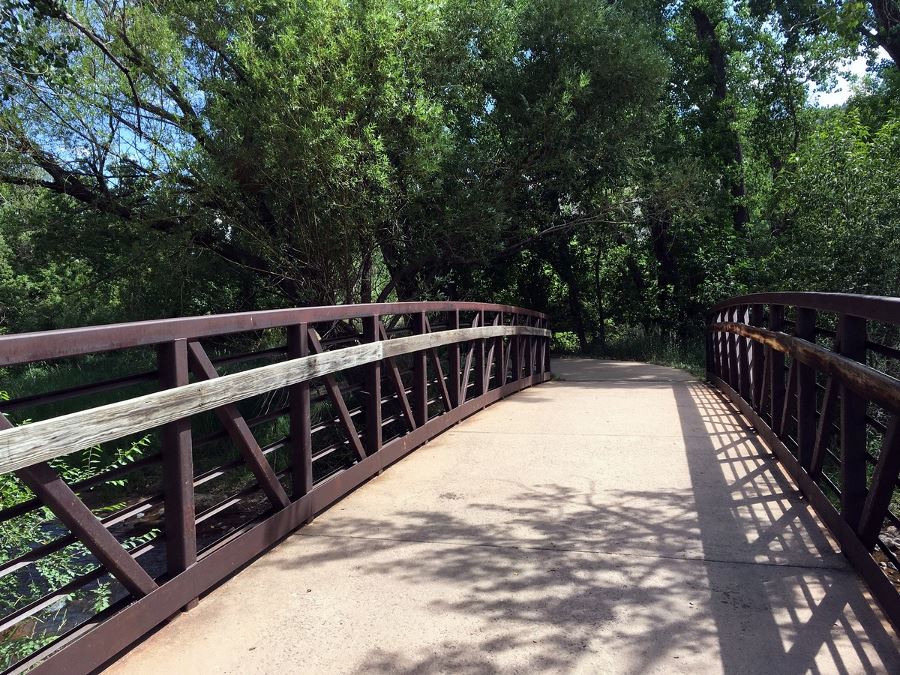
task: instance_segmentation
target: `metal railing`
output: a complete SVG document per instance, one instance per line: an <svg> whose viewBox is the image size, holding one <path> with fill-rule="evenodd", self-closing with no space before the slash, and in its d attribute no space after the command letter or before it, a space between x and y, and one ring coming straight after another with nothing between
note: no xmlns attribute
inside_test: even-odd
<svg viewBox="0 0 900 675"><path fill-rule="evenodd" d="M6 658L6 670L72 673L96 668L254 558L372 476L459 421L507 395L550 378L547 316L521 308L481 303L423 302L291 309L120 324L0 337L0 367L20 382L37 366L47 387L0 402L0 474L13 473L29 490L0 512L0 534L13 535L30 523L35 539L11 542L0 558L0 589L5 594L0 619L0 640L26 637L33 648ZM93 613L77 599L102 593L105 600ZM68 574L39 575L38 569L60 563L71 566ZM63 374L79 374L75 386Z"/></svg>
<svg viewBox="0 0 900 675"><path fill-rule="evenodd" d="M706 377L723 391L760 432L836 539L845 555L861 574L896 629L900 629L900 562L897 557L900 532L898 474L900 470L900 322L900 299L828 293L760 293L730 299L711 307L706 342Z"/></svg>

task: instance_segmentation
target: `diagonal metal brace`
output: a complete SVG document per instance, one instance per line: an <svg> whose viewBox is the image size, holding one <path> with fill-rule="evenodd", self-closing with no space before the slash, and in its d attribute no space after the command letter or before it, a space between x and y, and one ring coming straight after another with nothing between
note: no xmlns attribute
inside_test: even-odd
<svg viewBox="0 0 900 675"><path fill-rule="evenodd" d="M367 455L335 378L332 374L326 374L323 378L329 398L337 411L340 422L348 438L360 461L365 459ZM309 329L308 333L310 352L318 355L324 351L315 330Z"/></svg>
<svg viewBox="0 0 900 675"><path fill-rule="evenodd" d="M215 409L221 423L236 446L264 492L275 508L285 508L290 502L289 497L278 479L243 417L233 403ZM198 342L193 341L188 344L190 367L197 377L203 380L215 379L219 376L207 354Z"/></svg>

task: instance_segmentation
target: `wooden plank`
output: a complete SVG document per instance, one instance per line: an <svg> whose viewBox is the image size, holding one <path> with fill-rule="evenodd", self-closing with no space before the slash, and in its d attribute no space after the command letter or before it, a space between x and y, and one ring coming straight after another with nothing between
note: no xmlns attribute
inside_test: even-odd
<svg viewBox="0 0 900 675"><path fill-rule="evenodd" d="M859 537L868 550L874 547L892 498L900 470L900 416L894 415L888 424L872 480L872 487L869 491L862 509L858 531Z"/></svg>
<svg viewBox="0 0 900 675"><path fill-rule="evenodd" d="M193 485L194 475L190 418L183 418L163 426L160 436L162 461L167 572L170 577L182 572L197 561L197 552L194 492ZM158 370L160 374L160 383L163 388L179 387L189 384L189 370L187 340L181 339L158 346L157 352ZM189 609L197 603L195 598L184 609Z"/></svg>
<svg viewBox="0 0 900 675"><path fill-rule="evenodd" d="M344 400L342 394L335 378L331 373L326 373L323 378L327 393L337 413L338 418L351 445L360 460L365 459L367 453L363 446L357 430ZM308 337L310 349L314 354L323 354L324 350L315 331L308 329Z"/></svg>
<svg viewBox="0 0 900 675"><path fill-rule="evenodd" d="M310 386L307 380L288 387L289 398L290 450L292 478L292 495L295 500L300 498L309 492L313 487L311 422L310 415ZM302 323L287 327L287 354L289 359L303 358L309 355L308 336L308 324Z"/></svg>
<svg viewBox="0 0 900 675"><path fill-rule="evenodd" d="M283 508L290 503L290 499L278 479L247 424L235 405L230 403L216 408L215 411L220 421L269 500L275 508ZM189 358L192 370L198 378L209 381L219 378L217 371L202 347L198 342L190 342L188 346Z"/></svg>
<svg viewBox="0 0 900 675"><path fill-rule="evenodd" d="M401 411L410 431L414 431L417 426L406 392L406 388L399 370L393 358L385 358L383 362L387 365L388 371L388 378L391 382L399 401L401 407ZM388 338L386 330L382 324L380 327L381 340L387 342Z"/></svg>
<svg viewBox="0 0 900 675"><path fill-rule="evenodd" d="M498 335L527 334L549 337L551 331L541 328L503 326L469 328L401 338L349 347L286 361L150 394L0 431L0 474L11 471L159 426L187 416L211 410L264 393L345 369L427 348L471 340L484 340Z"/></svg>
<svg viewBox="0 0 900 675"><path fill-rule="evenodd" d="M843 354L837 354L819 346L783 333L731 323L714 324L713 328L752 337L782 353L791 355L794 359L810 366L821 372L839 377L842 384L860 397L874 401L894 412L900 412L900 380L881 372Z"/></svg>

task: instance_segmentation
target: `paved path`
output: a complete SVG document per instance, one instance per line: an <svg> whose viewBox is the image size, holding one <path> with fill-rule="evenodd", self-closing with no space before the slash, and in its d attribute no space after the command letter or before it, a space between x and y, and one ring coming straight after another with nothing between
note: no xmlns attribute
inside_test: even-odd
<svg viewBox="0 0 900 675"><path fill-rule="evenodd" d="M390 468L206 597L199 606L158 631L110 668L114 673L560 673L823 673L900 672L897 639L819 523L754 435L710 389L679 371L635 363L565 360L553 362L557 380L518 394L475 415Z"/></svg>

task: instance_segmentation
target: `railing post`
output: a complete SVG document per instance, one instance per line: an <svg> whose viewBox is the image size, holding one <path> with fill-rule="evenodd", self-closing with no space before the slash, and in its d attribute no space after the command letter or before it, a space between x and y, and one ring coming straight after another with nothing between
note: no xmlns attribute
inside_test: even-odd
<svg viewBox="0 0 900 675"><path fill-rule="evenodd" d="M365 441L367 454L370 455L380 450L382 446L382 424L381 361L376 361L365 367ZM376 315L363 318L363 338L365 342L376 342L380 340L380 332L379 328L380 316Z"/></svg>
<svg viewBox="0 0 900 675"><path fill-rule="evenodd" d="M748 344L751 339L741 336L737 336L738 352L738 390L742 398L746 401L751 402L750 370L748 350ZM739 322L746 325L749 321L749 307L743 304L739 309Z"/></svg>
<svg viewBox="0 0 900 675"><path fill-rule="evenodd" d="M293 498L297 499L308 493L312 488L312 449L310 407L310 383L306 381L290 386L289 392L290 453L291 457ZM301 358L309 355L308 323L301 323L287 327L289 358Z"/></svg>
<svg viewBox="0 0 900 675"><path fill-rule="evenodd" d="M543 336L539 336L535 338L536 344L536 359L537 363L536 366L537 372L543 376L545 371L546 351L545 340ZM537 327L544 328L544 319L537 319L535 323Z"/></svg>
<svg viewBox="0 0 900 675"><path fill-rule="evenodd" d="M534 360L535 356L534 349L534 336L528 334L525 338L525 368L528 378L531 378L534 373ZM525 325L531 328L534 324L532 317L526 315L525 320Z"/></svg>
<svg viewBox="0 0 900 675"><path fill-rule="evenodd" d="M512 352L511 359L513 372L512 377L513 382L518 381L522 375L523 356L522 351L522 337L518 335L512 335L510 341ZM515 326L519 325L519 316L513 313L511 321L511 325Z"/></svg>
<svg viewBox="0 0 900 675"><path fill-rule="evenodd" d="M840 400L841 488L841 508L843 517L852 527L857 528L867 492L866 451L866 401L855 394L842 383L839 390ZM839 353L849 358L865 363L866 359L866 321L858 317L846 315L840 317L837 335Z"/></svg>
<svg viewBox="0 0 900 675"><path fill-rule="evenodd" d="M428 420L427 363L427 353L425 349L415 352L412 356L413 362L412 403L413 411L418 427L426 424ZM418 312L412 315L414 334L424 334L426 331L425 312Z"/></svg>
<svg viewBox="0 0 900 675"><path fill-rule="evenodd" d="M795 366L797 373L797 435L798 459L805 470L809 471L816 432L816 383L815 370L811 367L804 364L798 360ZM798 307L794 329L794 336L812 343L816 342L816 311Z"/></svg>
<svg viewBox="0 0 900 675"><path fill-rule="evenodd" d="M460 386L461 350L460 343L456 342L449 346L448 357L448 386L451 403L453 407L458 407L461 402ZM456 330L460 328L459 310L451 310L448 317L449 330Z"/></svg>
<svg viewBox="0 0 900 675"><path fill-rule="evenodd" d="M476 396L483 396L487 391L488 382L485 377L485 339L478 339L475 343L475 382ZM485 327L485 313L482 309L478 314L479 319L478 326Z"/></svg>
<svg viewBox="0 0 900 675"><path fill-rule="evenodd" d="M495 339L495 375L498 388L504 386L506 382L506 347L503 336L500 336ZM504 325L504 313L501 311L497 313L497 325L501 327ZM490 376L489 371L486 376L489 382Z"/></svg>
<svg viewBox="0 0 900 675"><path fill-rule="evenodd" d="M197 552L193 473L191 423L189 418L183 418L162 426L161 443L167 571L170 578L184 571L197 562ZM159 380L162 388L173 388L189 384L188 350L186 338L160 344L157 351ZM184 606L185 610L195 607L198 601L194 598Z"/></svg>
<svg viewBox="0 0 900 675"><path fill-rule="evenodd" d="M729 375L728 380L731 387L736 391L740 392L737 347L737 336L733 333L729 332L727 336L728 350ZM738 322L739 308L734 306L729 312L729 322Z"/></svg>
<svg viewBox="0 0 900 675"><path fill-rule="evenodd" d="M543 359L543 372L547 373L551 372L551 336L549 334L542 339L545 352ZM542 327L549 331L549 319L544 319L542 322Z"/></svg>
<svg viewBox="0 0 900 675"><path fill-rule="evenodd" d="M723 377L722 362L722 332L718 330L710 331L712 342L712 373L719 377ZM711 315L709 324L717 323L722 320L722 314L720 310Z"/></svg>
<svg viewBox="0 0 900 675"><path fill-rule="evenodd" d="M767 360L770 370L769 381L770 385L771 425L772 430L776 432L780 428L785 394L785 358L783 353L769 347L769 356ZM784 329L784 307L780 305L770 305L769 316L769 330L780 332Z"/></svg>
<svg viewBox="0 0 900 675"><path fill-rule="evenodd" d="M753 405L758 412L762 413L763 383L764 348L761 342L754 340L751 343L751 378L753 397ZM764 320L764 314L762 305L755 304L751 308L751 312L750 321L753 326L762 328Z"/></svg>

